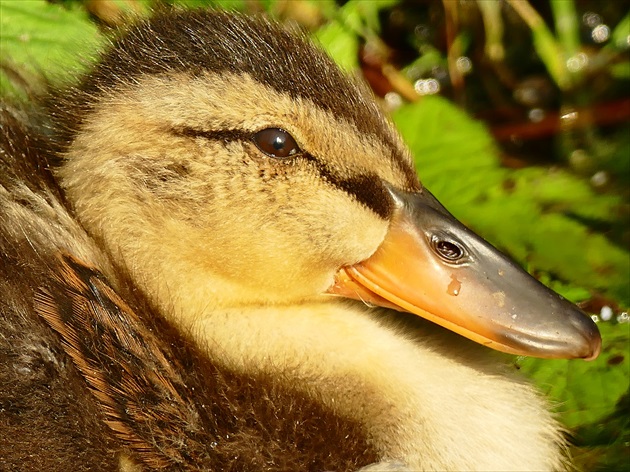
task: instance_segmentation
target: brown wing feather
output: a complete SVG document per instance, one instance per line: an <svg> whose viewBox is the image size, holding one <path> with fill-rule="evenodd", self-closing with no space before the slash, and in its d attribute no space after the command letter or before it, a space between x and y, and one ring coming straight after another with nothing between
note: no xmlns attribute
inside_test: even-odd
<svg viewBox="0 0 630 472"><path fill-rule="evenodd" d="M151 324L140 318L108 284L101 274L71 257L64 257L53 283L36 295L36 310L62 338L64 348L86 380L92 392L102 407L108 425L119 440L136 454L142 463L154 469L163 468L229 470L352 470L377 460L358 426L325 410L314 401L282 388L269 378L237 375L220 370L191 347L189 342L162 322Z"/></svg>
<svg viewBox="0 0 630 472"><path fill-rule="evenodd" d="M171 429L179 429L184 421L194 422L194 418L185 418L182 410L172 407L186 404L173 385L173 381L183 387L181 378L159 349L159 343L154 334L148 331L127 305L106 283L100 274L70 257L63 260L52 286L43 290L36 295L35 309L61 337L64 348L86 380L92 392L102 406L107 424L118 438L140 455L145 463L153 468L162 468L172 463L184 462L177 449L147 442L147 430L155 431L160 423ZM172 431L170 435L177 434L181 435L181 431Z"/></svg>

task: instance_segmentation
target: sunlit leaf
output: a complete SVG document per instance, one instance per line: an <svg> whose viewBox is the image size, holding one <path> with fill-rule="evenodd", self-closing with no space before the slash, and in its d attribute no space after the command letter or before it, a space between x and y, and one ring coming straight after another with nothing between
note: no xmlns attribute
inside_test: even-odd
<svg viewBox="0 0 630 472"><path fill-rule="evenodd" d="M350 29L338 21L331 21L316 32L315 38L340 67L348 72L357 70L359 66L358 60L359 40L356 34Z"/></svg>
<svg viewBox="0 0 630 472"><path fill-rule="evenodd" d="M544 360L532 358L518 358L517 365L533 378L541 389L552 398L565 424L570 427L576 427L581 424L594 423L614 413L617 403L630 387L630 381L628 374L630 367L630 324L598 323L602 334L603 344L602 352L597 360L589 362L578 360Z"/></svg>
<svg viewBox="0 0 630 472"><path fill-rule="evenodd" d="M20 68L31 76L43 75L49 80L55 81L61 77L66 78L72 70L75 74L87 64L102 41L97 28L89 19L88 13L78 5L72 4L66 7L41 0L7 1L1 3L0 28L0 54L4 61L10 61L11 66ZM7 75L0 74L0 91L3 93L15 86Z"/></svg>

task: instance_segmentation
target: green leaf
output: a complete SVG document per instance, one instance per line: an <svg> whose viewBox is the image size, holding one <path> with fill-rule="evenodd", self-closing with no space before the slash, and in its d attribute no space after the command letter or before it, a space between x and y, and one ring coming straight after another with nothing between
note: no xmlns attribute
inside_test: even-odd
<svg viewBox="0 0 630 472"><path fill-rule="evenodd" d="M626 79L624 80L630 79L630 61L624 61L619 63L610 65L610 72L613 77L619 80Z"/></svg>
<svg viewBox="0 0 630 472"><path fill-rule="evenodd" d="M359 67L358 56L359 44L359 40L355 32L338 21L335 20L328 23L318 30L314 37L341 68L348 72L356 71Z"/></svg>
<svg viewBox="0 0 630 472"><path fill-rule="evenodd" d="M491 193L501 186L507 172L498 166L494 141L480 122L473 121L467 114L445 99L437 96L427 96L417 103L404 106L394 113L393 118L415 157L421 180L442 203L457 217L467 224L479 229L471 215L471 210L479 207L482 202L491 199ZM490 226L497 226L497 220L495 215Z"/></svg>
<svg viewBox="0 0 630 472"><path fill-rule="evenodd" d="M630 13L627 13L620 21L616 26L613 31L611 37L611 44L620 50L626 50L630 49L630 45L628 41L628 37L630 36Z"/></svg>
<svg viewBox="0 0 630 472"><path fill-rule="evenodd" d="M607 322L599 324L603 342L602 352L597 360L589 362L578 360L545 360L533 358L517 358L517 366L534 380L541 390L552 398L564 424L571 428L581 425L600 421L614 413L617 404L630 387L630 379L629 375L630 363L628 346L630 345L630 323L616 324Z"/></svg>
<svg viewBox="0 0 630 472"><path fill-rule="evenodd" d="M89 19L87 12L79 6L70 3L67 8L61 5L51 4L43 0L19 1L0 1L0 54L4 61L8 61L11 66L32 77L43 76L54 83L71 75L75 75L90 62L102 41L97 28ZM4 72L0 77L0 91L4 94L17 86Z"/></svg>
<svg viewBox="0 0 630 472"><path fill-rule="evenodd" d="M536 201L539 205L549 211L569 213L586 218L596 219L602 221L610 221L615 219L617 209L622 200L616 195L599 195L595 193L589 184L564 170L534 167L519 170L511 174L515 181L515 188L514 192L526 194Z"/></svg>

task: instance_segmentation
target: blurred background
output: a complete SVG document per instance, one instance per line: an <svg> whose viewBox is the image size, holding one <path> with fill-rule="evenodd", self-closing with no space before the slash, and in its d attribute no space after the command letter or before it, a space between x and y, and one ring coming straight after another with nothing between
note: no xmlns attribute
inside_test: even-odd
<svg viewBox="0 0 630 472"><path fill-rule="evenodd" d="M553 400L559 415L570 431L576 465L584 471L630 470L630 326L628 312L630 293L630 0L371 0L244 0L236 1L204 0L0 0L0 89L3 99L31 104L47 88L71 84L125 24L160 8L230 8L254 14L268 14L312 36L348 73L365 78L398 127L415 156L421 179L453 214L523 265L530 273L589 312L598 323L604 340L602 355L595 362L551 361L513 357L514 368L526 372Z"/></svg>

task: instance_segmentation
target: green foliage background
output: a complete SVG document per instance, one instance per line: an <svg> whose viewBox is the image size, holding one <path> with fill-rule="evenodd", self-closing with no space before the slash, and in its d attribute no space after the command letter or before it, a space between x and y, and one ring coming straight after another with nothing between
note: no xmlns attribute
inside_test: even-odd
<svg viewBox="0 0 630 472"><path fill-rule="evenodd" d="M391 116L416 157L421 179L452 213L567 298L578 303L596 294L615 301L625 312L630 304L630 256L628 249L611 242L593 223L612 223L618 216L623 197L612 193L595 192L587 181L561 168L531 167L516 170L500 167L496 144L483 125L443 98L432 96L398 108ZM625 315L599 324L603 337L603 353L596 362L535 360L516 357L513 364L527 373L553 398L562 419L575 435L577 463L586 470L627 470L630 451L629 360L630 326ZM70 80L88 66L98 50L106 44L106 36L78 0L52 4L42 0L0 0L0 91L3 96L24 97L24 91L37 91L38 78L44 76L53 84ZM348 72L358 73L358 50L361 38L378 32L378 10L398 2L394 0L364 2L351 0L341 7L331 0L309 3L326 19L313 35ZM189 7L209 5L248 10L252 2L239 1L180 0L171 2ZM616 166L630 170L630 146L627 151L618 153ZM256 1L256 7L272 13L278 8L278 0ZM135 13L148 14L149 2L134 3ZM118 7L131 11L131 2L119 0Z"/></svg>

